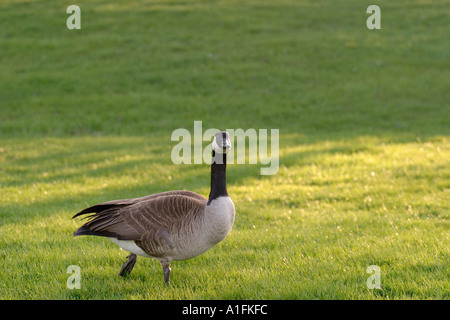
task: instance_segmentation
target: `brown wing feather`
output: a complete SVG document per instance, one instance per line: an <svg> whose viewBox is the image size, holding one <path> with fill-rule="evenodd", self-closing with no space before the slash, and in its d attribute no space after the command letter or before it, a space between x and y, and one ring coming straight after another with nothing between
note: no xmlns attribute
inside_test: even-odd
<svg viewBox="0 0 450 320"><path fill-rule="evenodd" d="M169 196L174 195L181 195L189 197L203 201L207 199L199 194L191 191L183 190L173 190L175 191L170 191L153 194L146 196L137 198L127 199L122 199L109 201L94 205L83 210L78 213L71 218L73 218L90 213L99 213L106 210L110 209L117 210L117 206L119 208L135 204L144 201L161 197Z"/></svg>
<svg viewBox="0 0 450 320"><path fill-rule="evenodd" d="M203 213L207 200L202 200L196 199L182 195L169 195L171 196L162 197L140 202L131 208L128 213L122 212L122 215L127 224L133 228L142 228L146 231L139 240L135 239L137 245L143 249L148 254L155 257L166 255L173 247L172 238L172 234L177 232L184 224L183 222L195 219L199 215Z"/></svg>
<svg viewBox="0 0 450 320"><path fill-rule="evenodd" d="M176 191L153 195L141 198L122 200L118 200L114 201L117 205L106 209L90 216L92 219L75 232L74 236L81 235L93 235L115 237L120 240L135 240L136 244L140 247L148 254L152 256L162 256L172 249L173 245L171 239L171 232L180 228L183 224L183 220L195 219L196 215L202 213L206 205L207 199L195 193L186 191ZM108 203L104 203L99 205L113 204L112 200ZM132 203L128 205L122 205L127 201ZM137 199L141 199L133 203Z"/></svg>

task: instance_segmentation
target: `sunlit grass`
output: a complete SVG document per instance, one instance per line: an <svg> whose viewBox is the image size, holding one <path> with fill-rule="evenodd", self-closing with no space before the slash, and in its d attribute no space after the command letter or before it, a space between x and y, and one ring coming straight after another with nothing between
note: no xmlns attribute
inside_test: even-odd
<svg viewBox="0 0 450 320"><path fill-rule="evenodd" d="M90 238L72 238L72 233L81 223L70 219L78 210L101 201L123 197L134 197L170 189L187 188L208 195L208 165L176 166L158 153L171 152L169 147L140 138L81 138L40 139L30 142L2 144L2 171L7 173L2 181L2 280L3 298L161 298L176 299L235 298L239 299L268 298L446 298L448 293L448 230L449 210L447 198L449 169L446 165L450 152L447 138L407 143L393 143L372 137L286 146L281 149L281 166L278 175L264 177L254 174L244 179L247 170L258 172L258 165L229 165L229 190L238 211L233 231L223 243L196 259L173 263L173 276L171 288L164 288L161 269L157 261L140 258L131 277L125 280L117 276L126 254L106 239ZM82 288L79 292L68 290L65 285L68 275L64 272L69 265L79 265L82 269ZM365 268L373 264L380 266L382 273L382 290L367 290ZM91 150L88 155L80 150Z"/></svg>

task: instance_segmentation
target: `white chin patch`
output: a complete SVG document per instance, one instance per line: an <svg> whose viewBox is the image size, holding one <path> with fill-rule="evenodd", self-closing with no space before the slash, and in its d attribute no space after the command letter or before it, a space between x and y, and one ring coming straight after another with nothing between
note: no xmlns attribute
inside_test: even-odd
<svg viewBox="0 0 450 320"><path fill-rule="evenodd" d="M220 148L216 142L215 138L212 143L212 149L217 153L221 154L225 153L222 148Z"/></svg>

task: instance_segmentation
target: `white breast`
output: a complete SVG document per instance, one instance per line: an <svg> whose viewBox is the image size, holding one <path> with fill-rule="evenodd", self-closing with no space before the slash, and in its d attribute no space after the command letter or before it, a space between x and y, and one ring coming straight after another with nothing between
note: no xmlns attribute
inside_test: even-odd
<svg viewBox="0 0 450 320"><path fill-rule="evenodd" d="M226 196L227 197L220 197L214 200L206 207L205 212L205 218L206 228L208 228L208 232L210 235L210 241L215 244L219 242L225 238L231 230L234 223L235 215L235 208L233 202L230 197Z"/></svg>

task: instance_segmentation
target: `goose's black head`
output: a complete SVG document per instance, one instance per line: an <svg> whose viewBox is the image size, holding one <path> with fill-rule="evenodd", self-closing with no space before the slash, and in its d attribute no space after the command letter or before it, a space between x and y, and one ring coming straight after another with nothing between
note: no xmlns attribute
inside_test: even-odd
<svg viewBox="0 0 450 320"><path fill-rule="evenodd" d="M230 137L228 132L224 131L220 132L217 132L214 137L214 139L212 143L212 148L215 152L216 153L222 154L226 154L229 150L231 147L231 142Z"/></svg>

